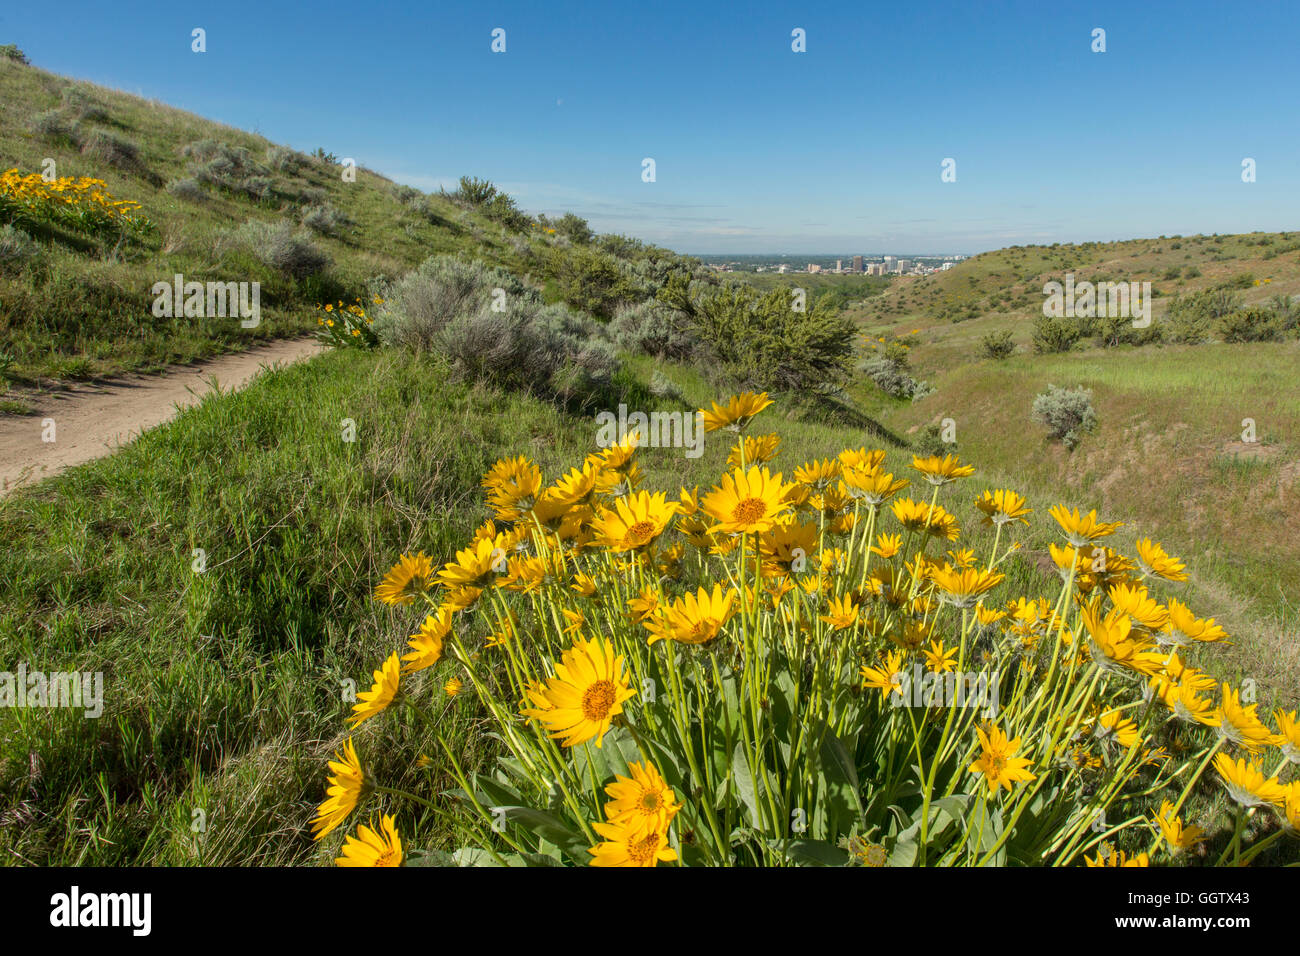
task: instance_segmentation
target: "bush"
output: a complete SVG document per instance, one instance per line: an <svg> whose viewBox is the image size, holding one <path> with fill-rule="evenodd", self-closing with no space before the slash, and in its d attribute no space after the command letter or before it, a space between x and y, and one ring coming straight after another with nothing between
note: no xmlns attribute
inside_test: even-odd
<svg viewBox="0 0 1300 956"><path fill-rule="evenodd" d="M1221 317L1216 325L1216 331L1224 342L1230 343L1272 341L1280 340L1284 334L1282 320L1277 311L1263 307L1250 307L1233 312Z"/></svg>
<svg viewBox="0 0 1300 956"><path fill-rule="evenodd" d="M259 201L269 198L273 188L273 181L267 176L254 175L246 177L240 181L238 187L239 191Z"/></svg>
<svg viewBox="0 0 1300 956"><path fill-rule="evenodd" d="M296 279L303 279L321 272L328 266L330 261L328 255L312 243L306 234L294 232L292 225L287 220L274 223L250 221L246 223L236 232L236 239L248 249L260 261Z"/></svg>
<svg viewBox="0 0 1300 956"><path fill-rule="evenodd" d="M62 98L65 106L79 122L102 122L108 120L108 114L106 109L102 104L88 96L79 87L68 85L62 91Z"/></svg>
<svg viewBox="0 0 1300 956"><path fill-rule="evenodd" d="M0 45L0 58L7 59L25 65L30 65L30 62L22 50L13 44Z"/></svg>
<svg viewBox="0 0 1300 956"><path fill-rule="evenodd" d="M37 256L40 252L40 246L26 233L11 224L7 224L0 229L0 268L18 267L27 261Z"/></svg>
<svg viewBox="0 0 1300 956"><path fill-rule="evenodd" d="M310 161L306 156L290 148L279 146L272 146L267 149L266 160L267 166L274 170L287 173L293 173Z"/></svg>
<svg viewBox="0 0 1300 956"><path fill-rule="evenodd" d="M617 347L629 352L651 355L658 358L687 359L699 349L699 340L685 326L685 316L662 303L653 300L619 307L608 329Z"/></svg>
<svg viewBox="0 0 1300 956"><path fill-rule="evenodd" d="M488 381L501 386L553 391L566 396L595 389L608 383L619 368L613 347L603 336L603 328L589 318L560 305L543 305L540 296L503 269L449 256L432 257L404 277L385 286L374 329L385 344L443 353L460 376L473 381Z"/></svg>
<svg viewBox="0 0 1300 956"><path fill-rule="evenodd" d="M139 150L135 143L110 131L100 128L95 128L85 138L81 147L81 153L120 169L129 170L137 168L140 163Z"/></svg>
<svg viewBox="0 0 1300 956"><path fill-rule="evenodd" d="M33 134L48 141L74 146L78 146L80 133L79 128L74 120L65 111L56 109L40 113L33 118L30 128Z"/></svg>
<svg viewBox="0 0 1300 956"><path fill-rule="evenodd" d="M1214 289L1183 296L1175 296L1171 299L1163 321L1164 338L1168 341L1180 344L1200 344L1208 340L1220 319L1240 308L1240 297L1229 290Z"/></svg>
<svg viewBox="0 0 1300 956"><path fill-rule="evenodd" d="M795 311L789 289L777 288L763 294L748 286L740 285L696 293L694 280L683 270L669 276L658 292L659 300L685 314L687 326L701 341L710 370L741 387L778 390L795 389L823 393L836 391L850 379L855 323L823 300L817 300L805 311Z"/></svg>
<svg viewBox="0 0 1300 956"><path fill-rule="evenodd" d="M675 402L685 402L685 396L678 385L664 375L662 371L656 369L652 375L649 388L652 395L663 400Z"/></svg>
<svg viewBox="0 0 1300 956"><path fill-rule="evenodd" d="M327 205L313 205L302 209L301 220L304 225L316 232L327 234L332 234L346 223L346 218L334 207Z"/></svg>
<svg viewBox="0 0 1300 956"><path fill-rule="evenodd" d="M625 274L619 259L610 254L594 248L557 245L550 249L547 262L548 270L563 301L577 309L605 319L611 318L621 304L638 301L652 294L649 289Z"/></svg>
<svg viewBox="0 0 1300 956"><path fill-rule="evenodd" d="M1015 350L1015 343L1010 329L988 333L982 337L979 350L981 357L999 360L1010 356Z"/></svg>
<svg viewBox="0 0 1300 956"><path fill-rule="evenodd" d="M171 180L166 185L166 189L170 194L179 198L191 201L201 201L205 199L206 195L200 183L192 177Z"/></svg>
<svg viewBox="0 0 1300 956"><path fill-rule="evenodd" d="M1084 434L1093 430L1097 423L1097 417L1091 402L1091 391L1081 387L1072 389L1062 388L1049 384L1047 390L1036 397L1032 407L1032 419L1047 426L1049 430L1049 437L1063 441L1066 447L1072 449L1076 447Z"/></svg>
<svg viewBox="0 0 1300 956"><path fill-rule="evenodd" d="M1042 354L1063 353L1071 350L1081 337L1084 331L1077 320L1040 315L1035 318L1032 336L1033 351Z"/></svg>

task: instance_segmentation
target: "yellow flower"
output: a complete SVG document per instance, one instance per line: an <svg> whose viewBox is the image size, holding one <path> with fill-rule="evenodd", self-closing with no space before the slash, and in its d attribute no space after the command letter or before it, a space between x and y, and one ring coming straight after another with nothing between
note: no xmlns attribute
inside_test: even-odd
<svg viewBox="0 0 1300 956"><path fill-rule="evenodd" d="M1098 539L1109 535L1122 526L1122 522L1106 523L1097 520L1097 512L1093 510L1083 516L1078 509L1067 511L1064 505L1058 504L1049 510L1049 514L1054 518L1066 534L1067 541L1075 548L1079 548Z"/></svg>
<svg viewBox="0 0 1300 956"><path fill-rule="evenodd" d="M655 613L659 606L659 596L653 591L649 589L643 589L637 597L628 599L627 603L637 622L642 622Z"/></svg>
<svg viewBox="0 0 1300 956"><path fill-rule="evenodd" d="M946 568L938 568L933 571L932 578L937 589L943 593L943 599L959 608L968 608L1000 583L1005 577L1003 573L972 568L961 570Z"/></svg>
<svg viewBox="0 0 1300 956"><path fill-rule="evenodd" d="M1159 812L1154 818L1171 851L1176 855L1196 845L1205 839L1204 831L1199 826L1185 826L1181 819L1174 813L1174 805L1166 799L1162 804Z"/></svg>
<svg viewBox="0 0 1300 956"><path fill-rule="evenodd" d="M318 807L317 815L311 822L315 840L319 840L341 824L355 808L362 794L365 783L365 777L350 736L344 744L342 753L335 752L336 760L328 762L328 767L334 773L328 778L327 799Z"/></svg>
<svg viewBox="0 0 1300 956"><path fill-rule="evenodd" d="M754 416L773 404L766 392L758 393L745 392L731 397L725 407L713 402L711 411L702 409L705 431L712 431L722 428L738 431L747 426Z"/></svg>
<svg viewBox="0 0 1300 956"><path fill-rule="evenodd" d="M939 504L931 505L905 498L895 500L891 506L892 513L907 530L914 532L923 532L935 537L940 537L950 540L956 540L959 535L959 528L956 519Z"/></svg>
<svg viewBox="0 0 1300 956"><path fill-rule="evenodd" d="M834 630L842 630L853 627L857 623L859 616L859 609L852 596L847 594L839 598L832 598L829 604L829 613L819 618L828 625Z"/></svg>
<svg viewBox="0 0 1300 956"><path fill-rule="evenodd" d="M951 671L955 671L957 662L953 658L958 652L960 648L945 649L941 640L935 639L931 644L929 648L923 651L927 664L927 669L934 673L945 673Z"/></svg>
<svg viewBox="0 0 1300 956"><path fill-rule="evenodd" d="M1216 624L1214 619L1197 619L1187 606L1176 599L1170 599L1168 607L1169 617L1168 624L1155 636L1158 642L1166 646L1180 647L1196 642L1214 642L1227 640L1227 634L1222 626Z"/></svg>
<svg viewBox="0 0 1300 956"><path fill-rule="evenodd" d="M1257 704L1243 705L1240 700L1238 692L1225 682L1222 686L1222 694L1220 706L1214 715L1220 736L1252 752L1256 752L1274 742L1274 736L1256 715Z"/></svg>
<svg viewBox="0 0 1300 956"><path fill-rule="evenodd" d="M608 821L647 834L666 831L680 808L675 794L654 766L648 763L630 763L631 778L616 774L616 780L604 788L610 799L604 807Z"/></svg>
<svg viewBox="0 0 1300 956"><path fill-rule="evenodd" d="M640 549L654 542L665 530L675 511L675 505L666 502L666 493L660 492L653 495L644 491L617 499L614 509L602 508L591 524L597 543L611 551L617 553Z"/></svg>
<svg viewBox="0 0 1300 956"><path fill-rule="evenodd" d="M571 589L583 597L588 598L592 597L597 592L597 586L595 580L588 574L584 573L574 574Z"/></svg>
<svg viewBox="0 0 1300 956"><path fill-rule="evenodd" d="M1289 762L1300 764L1300 720L1297 720L1297 712L1293 710L1288 712L1279 709L1273 714L1279 728L1275 742Z"/></svg>
<svg viewBox="0 0 1300 956"><path fill-rule="evenodd" d="M981 748L980 757L969 767L969 772L983 775L992 795L1004 786L1008 791L1014 790L1014 783L1032 781L1037 777L1027 769L1032 760L1016 756L1020 743L1020 738L1008 739L1000 728L990 727L988 733L982 728L976 728Z"/></svg>
<svg viewBox="0 0 1300 956"><path fill-rule="evenodd" d="M438 573L439 580L449 589L482 588L493 582L496 575L509 570L504 548L500 547L500 536L491 540L480 539L470 543L469 547L456 553L455 560L447 563Z"/></svg>
<svg viewBox="0 0 1300 956"><path fill-rule="evenodd" d="M780 513L786 509L783 499L790 485L783 483L781 474L771 475L767 468L753 467L746 473L738 470L723 476L721 486L715 486L701 504L702 511L716 522L710 530L714 533L764 532L772 527Z"/></svg>
<svg viewBox="0 0 1300 956"><path fill-rule="evenodd" d="M1139 739L1137 727L1134 721L1126 717L1118 710L1106 710L1097 720L1093 729L1093 736L1104 742L1113 741L1126 750L1135 745Z"/></svg>
<svg viewBox="0 0 1300 956"><path fill-rule="evenodd" d="M1143 851L1130 859L1124 851L1116 851L1113 847L1103 846L1099 851L1095 860L1085 856L1085 863L1087 867L1149 867L1149 855Z"/></svg>
<svg viewBox="0 0 1300 956"><path fill-rule="evenodd" d="M1026 499L1013 491L1003 489L994 491L986 490L980 498L975 499L975 505L985 516L982 522L986 525L1002 525L1019 520L1028 526L1027 515L1033 512L1026 507Z"/></svg>
<svg viewBox="0 0 1300 956"><path fill-rule="evenodd" d="M370 820L372 826L359 825L356 837L348 836L341 851L342 855L334 861L341 867L400 867L403 859L402 845L391 815L382 814L379 830L373 829L374 820Z"/></svg>
<svg viewBox="0 0 1300 956"><path fill-rule="evenodd" d="M798 523L792 522L777 524L759 537L759 549L763 562L762 571L766 577L801 573L806 570L808 561L816 554L818 546L818 529L816 524L811 522Z"/></svg>
<svg viewBox="0 0 1300 956"><path fill-rule="evenodd" d="M974 473L974 467L969 465L961 465L957 455L946 455L941 459L936 455L925 458L913 456L912 466L923 474L927 482L932 485L939 486L954 481L958 478L968 476Z"/></svg>
<svg viewBox="0 0 1300 956"><path fill-rule="evenodd" d="M872 688L877 689L887 696L892 692L901 695L900 689L902 680L903 668L903 654L898 651L891 651L886 657L881 667L874 668L863 665L860 669L864 689Z"/></svg>
<svg viewBox="0 0 1300 956"><path fill-rule="evenodd" d="M776 433L762 436L744 436L731 450L727 464L731 468L739 468L743 465L750 466L771 461L776 455L781 439Z"/></svg>
<svg viewBox="0 0 1300 956"><path fill-rule="evenodd" d="M1214 759L1214 767L1219 774L1231 799L1244 807L1253 807L1272 804L1281 807L1287 796L1287 787L1279 783L1277 776L1266 778L1261 770L1245 760L1234 760L1225 753L1217 753Z"/></svg>
<svg viewBox="0 0 1300 956"><path fill-rule="evenodd" d="M388 605L408 605L432 586L433 571L431 559L422 552L412 556L403 554L398 562L385 576L374 592L376 599Z"/></svg>
<svg viewBox="0 0 1300 956"><path fill-rule="evenodd" d="M623 712L622 703L635 695L624 672L623 657L615 654L612 647L599 638L586 640L579 639L563 654L561 663L555 665L555 676L530 687L526 694L535 707L522 710L523 715L536 720L544 726L552 738L560 739L563 746L572 747L594 738L599 749L613 718Z"/></svg>
<svg viewBox="0 0 1300 956"><path fill-rule="evenodd" d="M591 828L605 841L588 850L593 857L590 865L600 867L654 867L659 862L671 862L677 860L677 853L668 846L666 831L654 831L647 833L627 824L594 822Z"/></svg>
<svg viewBox="0 0 1300 956"><path fill-rule="evenodd" d="M1138 563L1144 576L1157 576L1173 581L1187 581L1184 563L1168 555L1159 543L1154 543L1149 537L1137 541Z"/></svg>
<svg viewBox="0 0 1300 956"><path fill-rule="evenodd" d="M851 498L863 500L872 508L876 508L910 483L905 479L895 479L893 475L877 468L869 470L856 467L844 468L842 480L847 493Z"/></svg>
<svg viewBox="0 0 1300 956"><path fill-rule="evenodd" d="M1149 631L1155 631L1164 627L1169 618L1169 610L1152 598L1146 588L1140 585L1115 584L1107 592L1115 609L1131 617L1135 623Z"/></svg>
<svg viewBox="0 0 1300 956"><path fill-rule="evenodd" d="M885 559L893 558L902 548L902 538L899 534L888 535L884 533L877 535L877 543L869 550Z"/></svg>
<svg viewBox="0 0 1300 956"><path fill-rule="evenodd" d="M379 669L373 672L374 682L370 691L357 694L358 702L352 706L353 716L348 718L348 723L353 727L381 712L393 701L399 686L400 676L399 655L395 650Z"/></svg>
<svg viewBox="0 0 1300 956"><path fill-rule="evenodd" d="M431 666L441 659L444 641L452 627L454 610L450 607L444 604L432 615L427 615L418 633L410 637L407 644L413 650L401 658L405 663L402 669L403 673L412 673Z"/></svg>
<svg viewBox="0 0 1300 956"><path fill-rule="evenodd" d="M444 691L448 697L453 697L459 694L463 687L462 681L454 677L447 680L444 685Z"/></svg>
<svg viewBox="0 0 1300 956"><path fill-rule="evenodd" d="M838 460L822 459L824 460L808 462L796 469L793 475L794 480L815 490L824 490L832 481L840 476L842 467Z"/></svg>
<svg viewBox="0 0 1300 956"><path fill-rule="evenodd" d="M647 642L652 644L659 640L668 639L689 644L702 644L714 639L734 613L733 604L737 592L729 589L724 596L720 583L715 582L711 593L701 586L695 594L687 594L662 610L658 615L645 618L642 624L652 633Z"/></svg>

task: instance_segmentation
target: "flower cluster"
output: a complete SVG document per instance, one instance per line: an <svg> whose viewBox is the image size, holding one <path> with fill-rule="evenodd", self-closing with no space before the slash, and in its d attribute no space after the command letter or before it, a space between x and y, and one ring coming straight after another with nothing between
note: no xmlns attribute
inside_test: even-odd
<svg viewBox="0 0 1300 956"><path fill-rule="evenodd" d="M361 299L356 297L352 304L345 305L340 299L337 304L331 303L316 307L321 314L317 321L321 339L325 344L338 348L373 348L378 346L379 340L373 329L373 319L368 316ZM371 304L380 305L385 300L373 295Z"/></svg>
<svg viewBox="0 0 1300 956"><path fill-rule="evenodd" d="M498 461L481 481L492 516L454 557L440 565L424 553L403 556L375 589L376 599L396 609L420 606L423 624L379 669L349 718L354 728L398 706L424 713L449 669L457 691L477 704L503 749L496 773L468 773L461 765L462 746L439 735L443 763L459 784L455 801L440 807L474 838L473 858L502 864L681 865L1139 865L1176 857L1208 837L1178 816L1210 766L1237 807L1237 835L1219 861L1243 864L1300 827L1300 782L1279 775L1300 762L1300 720L1280 711L1272 729L1238 691L1190 665L1191 649L1212 649L1228 638L1222 627L1155 589L1187 579L1183 564L1150 539L1138 540L1132 559L1107 544L1120 525L1058 505L1048 512L1065 543L1050 546L1060 584L1037 594L1008 586L1033 577L1015 534L1034 514L1022 494L988 488L972 500L981 518L972 534L941 500L975 473L955 456L913 457L910 477L887 471L887 453L860 447L798 465L788 479L771 468L781 440L744 433L772 400L747 392L703 411L706 429L736 435L726 472L707 490L645 491L633 434L548 483L538 465L523 456ZM331 767L329 794L313 823L318 838L336 828L371 792L428 806L428 797L376 786L349 742ZM392 860L396 839L367 826L344 860ZM1278 831L1247 847L1241 837L1245 813L1274 812Z"/></svg>
<svg viewBox="0 0 1300 956"><path fill-rule="evenodd" d="M94 235L114 234L123 231L139 233L152 230L152 222L139 214L140 204L134 201L114 199L102 179L66 177L47 180L40 174L23 175L17 168L0 173L0 221L14 221L43 222Z"/></svg>

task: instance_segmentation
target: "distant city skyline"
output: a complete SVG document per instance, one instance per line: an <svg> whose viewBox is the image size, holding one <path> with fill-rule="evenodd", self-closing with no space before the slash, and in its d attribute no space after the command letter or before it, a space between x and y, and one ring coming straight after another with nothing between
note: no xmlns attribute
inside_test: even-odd
<svg viewBox="0 0 1300 956"><path fill-rule="evenodd" d="M1300 228L1300 129L1291 120L1300 64L1292 48L1300 27L1300 4L1267 0L1245 9L1211 0L1133 4L1127 0L998 3L941 2L925 6L753 3L738 11L673 0L651 5L609 5L591 2L412 5L376 0L365 6L325 0L308 8L238 0L191 10L160 2L134 3L131 17L104 16L102 4L67 0L53 17L40 5L12 6L0 14L0 41L17 44L37 67L144 95L309 152L319 146L424 191L453 186L461 174L490 179L532 213L575 212L601 232L616 232L700 256L778 251L805 258L828 249L924 249L971 253L1009 246ZM207 53L192 53L189 36L196 26L206 30ZM492 30L505 30L505 52L492 52ZM1093 52L1096 29L1105 29L1106 52ZM1242 182L1244 161L1254 162L1255 182ZM794 30L803 30L805 52L792 50ZM645 159L654 159L654 181L642 180Z"/></svg>

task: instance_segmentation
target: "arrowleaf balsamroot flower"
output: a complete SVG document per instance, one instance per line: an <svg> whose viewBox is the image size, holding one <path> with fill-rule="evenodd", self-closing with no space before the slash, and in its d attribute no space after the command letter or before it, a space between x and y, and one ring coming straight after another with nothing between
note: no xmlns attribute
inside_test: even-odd
<svg viewBox="0 0 1300 956"><path fill-rule="evenodd" d="M721 486L716 486L702 501L701 510L716 522L709 531L713 533L745 533L769 531L786 508L784 497L791 486L783 482L781 474L772 475L767 468L753 467L746 473L738 469L723 476Z"/></svg>
<svg viewBox="0 0 1300 956"><path fill-rule="evenodd" d="M713 402L711 410L700 409L706 432L725 428L735 431L743 430L756 415L774 403L765 392L757 393L746 392L730 397L725 407Z"/></svg>
<svg viewBox="0 0 1300 956"><path fill-rule="evenodd" d="M1009 791L1013 791L1015 783L1033 781L1037 776L1027 769L1032 760L1016 756L1021 744L1020 737L1008 740L1001 728L991 727L987 730L977 727L976 730L981 748L979 756L969 768L969 772L983 776L991 794L995 794L999 788L1005 787Z"/></svg>
<svg viewBox="0 0 1300 956"><path fill-rule="evenodd" d="M1080 548L1100 538L1108 536L1122 526L1122 522L1108 523L1099 521L1095 510L1090 511L1087 515L1082 515L1078 509L1068 510L1061 503L1049 509L1049 514L1055 519L1065 533L1068 542L1075 548Z"/></svg>
<svg viewBox="0 0 1300 956"><path fill-rule="evenodd" d="M1185 571L1185 565L1177 559L1167 554L1162 546L1148 538L1144 538L1136 542L1136 550L1138 554L1138 565L1144 576L1156 576L1172 581L1186 581L1188 576Z"/></svg>
<svg viewBox="0 0 1300 956"><path fill-rule="evenodd" d="M615 774L615 781L604 788L610 799L604 807L608 822L625 826L630 830L639 830L646 834L665 833L681 807L674 792L652 764L635 762L628 765L631 777Z"/></svg>
<svg viewBox="0 0 1300 956"><path fill-rule="evenodd" d="M1033 512L1027 507L1025 498L1013 491L1003 489L994 491L986 490L974 503L979 510L984 513L983 523L987 525L1002 525L1018 520L1027 525L1029 524L1027 516Z"/></svg>
<svg viewBox="0 0 1300 956"><path fill-rule="evenodd" d="M733 602L737 595L735 591L730 589L724 593L721 585L715 582L712 593L701 587L695 594L687 594L661 610L658 615L652 615L644 618L644 626L652 633L647 642L651 644L666 639L688 644L704 644L714 639L734 613Z"/></svg>
<svg viewBox="0 0 1300 956"><path fill-rule="evenodd" d="M1232 800L1246 808L1268 805L1282 806L1287 796L1287 787L1279 783L1277 776L1267 777L1255 764L1243 759L1235 760L1223 753L1217 753L1214 758L1213 764Z"/></svg>
<svg viewBox="0 0 1300 956"><path fill-rule="evenodd" d="M355 808L363 792L366 780L350 736L343 746L342 753L336 752L334 761L329 761L328 766L333 773L328 779L327 798L318 808L317 815L311 823L315 840L319 840L339 826Z"/></svg>
<svg viewBox="0 0 1300 956"><path fill-rule="evenodd" d="M1178 854L1204 841L1206 833L1198 826L1186 826L1174 812L1174 805L1166 799L1161 805L1159 812L1154 818L1172 853Z"/></svg>
<svg viewBox="0 0 1300 956"><path fill-rule="evenodd" d="M402 555L399 560L384 577L375 590L376 599L388 605L409 605L417 598L429 590L433 583L432 560L421 551L415 555Z"/></svg>
<svg viewBox="0 0 1300 956"><path fill-rule="evenodd" d="M400 679L400 665L398 653L394 651L379 670L373 671L374 683L370 691L357 694L358 702L352 706L353 715L347 719L352 728L386 709L396 696Z"/></svg>
<svg viewBox="0 0 1300 956"><path fill-rule="evenodd" d="M382 814L379 828L374 828L374 821L370 820L370 826L358 825L357 837L347 836L336 864L341 867L400 867L404 858L402 844L391 815Z"/></svg>
<svg viewBox="0 0 1300 956"><path fill-rule="evenodd" d="M623 702L635 696L624 670L624 660L601 638L579 639L563 653L561 663L555 665L555 676L529 688L528 695L534 706L523 710L523 715L541 723L552 737L560 740L563 746L572 747L594 738L599 749L614 717L622 713Z"/></svg>
<svg viewBox="0 0 1300 956"><path fill-rule="evenodd" d="M937 455L924 458L913 456L912 467L921 472L927 482L935 486L940 486L956 480L958 478L970 476L974 473L974 466L961 464L958 456L949 454L940 459Z"/></svg>
<svg viewBox="0 0 1300 956"><path fill-rule="evenodd" d="M588 851L593 857L590 865L598 867L654 867L659 862L672 862L678 859L676 852L669 847L666 831L645 831L630 823L610 823L594 822L591 827L604 841Z"/></svg>
<svg viewBox="0 0 1300 956"><path fill-rule="evenodd" d="M666 529L676 509L676 505L666 502L666 493L660 492L653 495L645 491L616 499L614 509L602 508L591 524L597 543L611 551L618 553L641 549L653 543Z"/></svg>
<svg viewBox="0 0 1300 956"><path fill-rule="evenodd" d="M402 673L412 673L436 664L442 657L444 641L452 628L454 610L445 605L438 608L435 614L427 615L418 633L410 637L407 644L413 649L401 658L404 662Z"/></svg>

